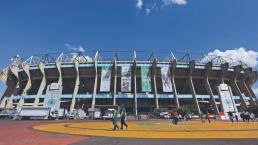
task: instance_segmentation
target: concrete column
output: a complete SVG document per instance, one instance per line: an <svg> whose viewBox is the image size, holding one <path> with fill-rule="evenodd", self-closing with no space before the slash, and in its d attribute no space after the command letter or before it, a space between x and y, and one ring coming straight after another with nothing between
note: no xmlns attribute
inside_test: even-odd
<svg viewBox="0 0 258 145"><path fill-rule="evenodd" d="M95 108L95 98L97 90L98 82L98 69L97 65L98 63L96 59L94 63L95 71L95 75L94 86L92 100L92 107L90 108Z"/></svg>
<svg viewBox="0 0 258 145"><path fill-rule="evenodd" d="M57 69L59 74L58 84L61 86L62 86L62 77L61 66L61 62L59 61L57 61L55 62L56 66Z"/></svg>
<svg viewBox="0 0 258 145"><path fill-rule="evenodd" d="M190 85L190 87L193 98L197 111L197 112L199 115L201 111L199 105L198 99L197 99L195 90L192 78L192 73L194 69L195 65L195 61L191 61L189 64L189 71L188 78Z"/></svg>
<svg viewBox="0 0 258 145"><path fill-rule="evenodd" d="M249 89L246 83L247 78L251 75L249 74L252 73L252 69L251 68L249 69L245 69L244 72L244 76L242 80L240 82L243 87L246 91L248 95L250 98L250 105L252 106L256 106L256 102L253 98L253 95Z"/></svg>
<svg viewBox="0 0 258 145"><path fill-rule="evenodd" d="M7 69L5 70L2 72L1 71L0 77L1 81L6 85L7 85L8 71ZM6 96L5 97L5 92L2 97L0 99L0 108L5 108L6 104L8 100ZM8 85L6 90L7 91L9 86Z"/></svg>
<svg viewBox="0 0 258 145"><path fill-rule="evenodd" d="M116 105L116 92L117 78L117 64L116 66L117 61L115 59L114 62L114 85L113 98L113 105Z"/></svg>
<svg viewBox="0 0 258 145"><path fill-rule="evenodd" d="M247 108L247 106L244 99L243 95L240 89L239 88L239 87L237 83L237 78L240 73L240 72L242 68L240 65L238 67L237 65L234 69L234 74L232 80L232 86L235 91L235 92L239 97L240 95L240 99L241 105L243 108Z"/></svg>
<svg viewBox="0 0 258 145"><path fill-rule="evenodd" d="M1 98L2 102L1 100L0 106L1 106L0 108L11 108L15 107L13 105L13 95L16 89L17 82L13 80L12 79L10 76L12 74L11 69L5 69L5 71L4 69L2 73L1 71L0 77L1 75L1 80L7 87Z"/></svg>
<svg viewBox="0 0 258 145"><path fill-rule="evenodd" d="M8 101L7 97L5 97L1 100L0 104L0 108L5 108L6 107L7 99Z"/></svg>
<svg viewBox="0 0 258 145"><path fill-rule="evenodd" d="M45 64L43 62L39 62L38 66L42 74L42 80L40 86L38 90L37 95L34 101L34 106L39 106L40 100L39 101L40 96L44 95L43 94L43 92L46 86L46 78L44 68L45 70Z"/></svg>
<svg viewBox="0 0 258 145"><path fill-rule="evenodd" d="M13 95L15 91L19 88L19 81L18 70L19 70L18 66L13 65L10 69L10 70L15 76L17 78L17 82L15 87L13 91L12 92L11 96L8 100L7 103L6 108L13 108Z"/></svg>
<svg viewBox="0 0 258 145"><path fill-rule="evenodd" d="M14 107L13 102L13 95L12 95L8 98L7 103L5 107L6 108L13 108Z"/></svg>
<svg viewBox="0 0 258 145"><path fill-rule="evenodd" d="M27 84L26 85L23 91L19 101L18 104L19 108L20 107L24 105L24 96L28 95L27 94L27 92L31 87L31 78L29 70L30 70L30 64L25 63L24 65L23 63L23 69L25 72L28 78Z"/></svg>
<svg viewBox="0 0 258 145"><path fill-rule="evenodd" d="M137 118L138 112L138 104L137 100L138 102L137 97L137 83L136 70L136 66L137 62L135 60L133 67L133 71L134 85L134 103L135 107L134 105L135 109L135 115Z"/></svg>
<svg viewBox="0 0 258 145"><path fill-rule="evenodd" d="M174 96L176 107L177 108L181 107L180 106L179 99L178 98L177 91L176 87L174 73L175 75L176 65L176 60L174 59L172 63L171 69L172 67L171 75L171 79L172 85Z"/></svg>
<svg viewBox="0 0 258 145"><path fill-rule="evenodd" d="M159 109L159 105L157 93L156 77L156 66L157 62L156 58L153 62L152 71L153 79L154 85L153 83L154 87L154 91L155 103L157 109Z"/></svg>
<svg viewBox="0 0 258 145"><path fill-rule="evenodd" d="M76 59L74 62L74 63L76 71L76 80L74 89L71 103L70 108L70 116L71 114L74 110L74 109L76 102L76 97L78 92L80 80L79 82L79 67L78 69L79 65L79 63Z"/></svg>
<svg viewBox="0 0 258 145"><path fill-rule="evenodd" d="M205 86L207 91L210 96L210 99L211 101L216 114L217 115L219 115L219 110L216 104L216 103L213 92L212 91L209 81L209 76L208 78L210 71L211 73L212 62L208 63L206 65L206 71L204 79Z"/></svg>

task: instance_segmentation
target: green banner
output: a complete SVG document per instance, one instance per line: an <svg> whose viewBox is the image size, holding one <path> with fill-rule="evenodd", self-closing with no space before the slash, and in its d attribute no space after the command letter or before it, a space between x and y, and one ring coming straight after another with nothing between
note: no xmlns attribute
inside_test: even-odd
<svg viewBox="0 0 258 145"><path fill-rule="evenodd" d="M142 92L151 92L151 82L150 73L151 75L150 71L150 67L146 66L141 66L141 84Z"/></svg>

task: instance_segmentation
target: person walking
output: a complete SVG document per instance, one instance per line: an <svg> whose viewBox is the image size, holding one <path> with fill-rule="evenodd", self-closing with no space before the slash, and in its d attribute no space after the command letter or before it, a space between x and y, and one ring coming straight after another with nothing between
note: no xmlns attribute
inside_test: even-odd
<svg viewBox="0 0 258 145"><path fill-rule="evenodd" d="M246 114L244 114L247 121L249 124L250 118L250 114L247 110L245 113Z"/></svg>
<svg viewBox="0 0 258 145"><path fill-rule="evenodd" d="M117 111L114 109L111 121L112 121L114 128L113 126L113 130L114 130L118 129L119 131L119 125L118 127L117 123L118 113L119 115L118 111Z"/></svg>
<svg viewBox="0 0 258 145"><path fill-rule="evenodd" d="M206 112L206 116L205 116L209 123L211 123L210 116L210 114L207 110Z"/></svg>
<svg viewBox="0 0 258 145"><path fill-rule="evenodd" d="M233 112L229 111L228 114L229 118L232 123L234 122L234 117Z"/></svg>
<svg viewBox="0 0 258 145"><path fill-rule="evenodd" d="M126 113L125 109L122 109L120 114L121 118L120 117L121 128L119 128L123 130L123 126L125 126L127 130L128 128L128 126L126 122L127 113Z"/></svg>
<svg viewBox="0 0 258 145"><path fill-rule="evenodd" d="M239 120L238 117L238 116L239 115L235 114L235 117L237 124Z"/></svg>
<svg viewBox="0 0 258 145"><path fill-rule="evenodd" d="M177 125L179 120L178 112L176 111L174 111L170 114L172 114L172 123L176 125Z"/></svg>
<svg viewBox="0 0 258 145"><path fill-rule="evenodd" d="M205 118L204 120L205 116L204 114L201 110L200 114L200 118L202 123L205 123Z"/></svg>
<svg viewBox="0 0 258 145"><path fill-rule="evenodd" d="M256 118L254 113L252 111L250 114L250 120L253 122L255 122Z"/></svg>

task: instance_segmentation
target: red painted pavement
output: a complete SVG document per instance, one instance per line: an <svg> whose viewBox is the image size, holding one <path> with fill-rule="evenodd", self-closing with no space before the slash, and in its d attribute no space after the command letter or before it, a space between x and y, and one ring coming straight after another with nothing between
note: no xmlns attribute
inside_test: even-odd
<svg viewBox="0 0 258 145"><path fill-rule="evenodd" d="M5 120L0 120L0 145L65 145L78 142L79 141L87 139L85 138L87 137L73 135L53 134L54 133L41 132L31 129L31 126L41 124L47 124L51 123L64 122L65 121L19 121ZM65 122L69 122L71 121L66 121Z"/></svg>

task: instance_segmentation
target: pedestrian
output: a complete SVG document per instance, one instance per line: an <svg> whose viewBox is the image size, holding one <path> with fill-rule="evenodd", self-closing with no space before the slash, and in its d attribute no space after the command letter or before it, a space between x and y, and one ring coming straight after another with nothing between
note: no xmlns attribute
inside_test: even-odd
<svg viewBox="0 0 258 145"><path fill-rule="evenodd" d="M117 123L118 113L119 115L118 111L117 111L114 109L112 116L111 122L112 121L114 128L113 126L113 130L114 130L118 129L119 131L119 125L118 127Z"/></svg>
<svg viewBox="0 0 258 145"><path fill-rule="evenodd" d="M121 119L120 117L121 128L119 128L123 130L123 126L125 126L127 130L128 128L128 126L126 122L126 118L127 114L125 110L126 109L122 109L120 115Z"/></svg>
<svg viewBox="0 0 258 145"><path fill-rule="evenodd" d="M204 120L205 116L204 114L201 110L200 114L200 118L202 123L205 123L205 118Z"/></svg>
<svg viewBox="0 0 258 145"><path fill-rule="evenodd" d="M250 120L250 114L247 110L244 115L246 120L247 120L248 124Z"/></svg>
<svg viewBox="0 0 258 145"><path fill-rule="evenodd" d="M235 114L235 118L237 123L238 123L238 116L239 115Z"/></svg>
<svg viewBox="0 0 258 145"><path fill-rule="evenodd" d="M242 111L240 114L241 119L242 117L242 119L244 123L246 119L245 115L245 111Z"/></svg>
<svg viewBox="0 0 258 145"><path fill-rule="evenodd" d="M182 120L182 116L179 112L178 116L180 123Z"/></svg>
<svg viewBox="0 0 258 145"><path fill-rule="evenodd" d="M233 112L229 111L230 112L227 112L230 120L233 124L234 121L234 117Z"/></svg>
<svg viewBox="0 0 258 145"><path fill-rule="evenodd" d="M179 120L178 112L176 111L174 111L170 114L172 114L172 123L176 125L177 125Z"/></svg>
<svg viewBox="0 0 258 145"><path fill-rule="evenodd" d="M206 119L207 119L209 123L211 123L210 116L210 114L207 110L206 112Z"/></svg>
<svg viewBox="0 0 258 145"><path fill-rule="evenodd" d="M256 118L254 113L252 111L250 114L250 118L252 122L255 122Z"/></svg>

